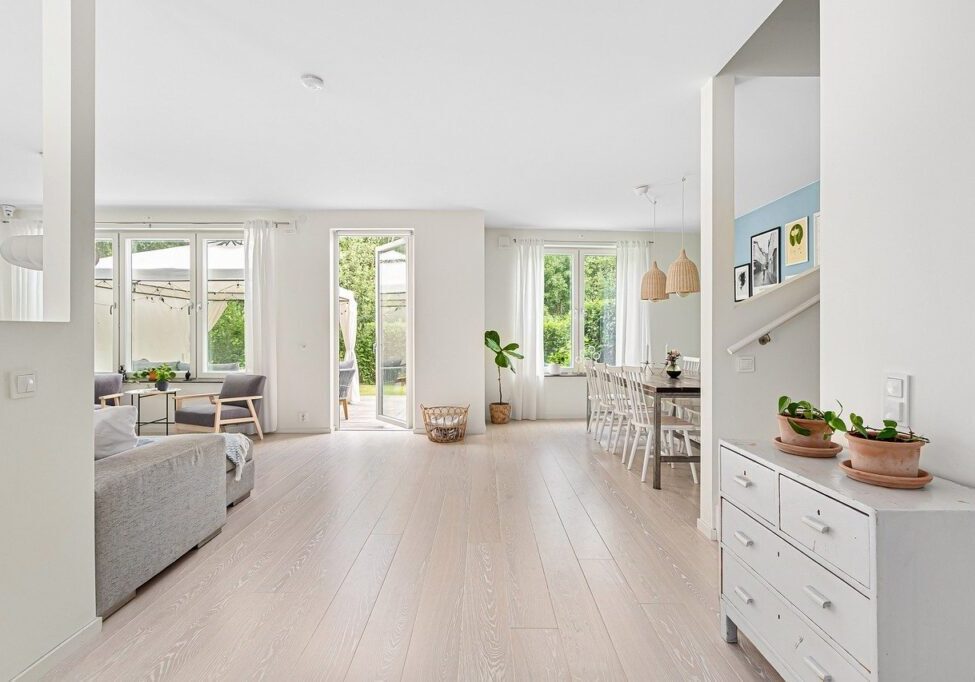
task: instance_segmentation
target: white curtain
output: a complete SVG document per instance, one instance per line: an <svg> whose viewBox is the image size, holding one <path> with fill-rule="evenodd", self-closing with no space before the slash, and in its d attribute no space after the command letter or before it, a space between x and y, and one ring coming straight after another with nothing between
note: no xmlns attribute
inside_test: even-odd
<svg viewBox="0 0 975 682"><path fill-rule="evenodd" d="M616 356L615 361L617 365L636 365L646 360L650 343L649 332L649 302L641 300L640 295L641 284L643 276L650 268L650 243L646 241L622 241L617 243L616 316Z"/></svg>
<svg viewBox="0 0 975 682"><path fill-rule="evenodd" d="M267 379L263 404L262 428L267 432L275 432L277 424L277 361L276 357L277 311L277 298L275 274L275 227L270 220L249 220L244 224L245 267L244 271L245 287L245 345L246 369L248 373L264 375Z"/></svg>
<svg viewBox="0 0 975 682"><path fill-rule="evenodd" d="M513 419L537 420L542 396L544 368L543 329L544 265L544 242L539 239L518 239L516 243L517 260L516 275L514 340L502 338L502 343L515 342L520 344L525 360L517 361L511 398Z"/></svg>
<svg viewBox="0 0 975 682"><path fill-rule="evenodd" d="M0 258L0 320L13 320L26 321L43 319L43 272L28 269L12 265ZM44 234L41 221L16 219L6 223L0 223L0 242L12 236Z"/></svg>

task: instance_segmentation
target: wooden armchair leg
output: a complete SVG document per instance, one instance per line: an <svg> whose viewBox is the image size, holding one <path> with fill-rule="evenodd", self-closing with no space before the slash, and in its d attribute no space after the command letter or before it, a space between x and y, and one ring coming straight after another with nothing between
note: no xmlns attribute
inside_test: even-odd
<svg viewBox="0 0 975 682"><path fill-rule="evenodd" d="M341 398L340 402L343 412L345 420L349 420L348 404L348 400L345 398Z"/></svg>
<svg viewBox="0 0 975 682"><path fill-rule="evenodd" d="M263 433L259 419L254 405L252 400L247 400L248 407L260 440L263 440Z"/></svg>

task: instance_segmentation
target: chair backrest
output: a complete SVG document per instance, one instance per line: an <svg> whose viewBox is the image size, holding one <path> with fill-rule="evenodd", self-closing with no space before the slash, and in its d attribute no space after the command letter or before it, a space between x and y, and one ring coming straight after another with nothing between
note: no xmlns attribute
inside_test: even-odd
<svg viewBox="0 0 975 682"><path fill-rule="evenodd" d="M104 396L120 393L122 388L122 375L118 373L94 373L94 404L100 404L100 398Z"/></svg>
<svg viewBox="0 0 975 682"><path fill-rule="evenodd" d="M339 373L339 399L347 398L349 388L356 370L355 366L343 367L340 364Z"/></svg>
<svg viewBox="0 0 975 682"><path fill-rule="evenodd" d="M682 360L682 364L681 368L684 374L690 377L699 378L700 374L701 361L700 357L689 357L685 356Z"/></svg>
<svg viewBox="0 0 975 682"><path fill-rule="evenodd" d="M246 374L226 374L220 393L220 398L228 398L258 396L263 395L266 382L266 377L262 375ZM227 404L235 405L246 407L246 402L238 403L224 403Z"/></svg>

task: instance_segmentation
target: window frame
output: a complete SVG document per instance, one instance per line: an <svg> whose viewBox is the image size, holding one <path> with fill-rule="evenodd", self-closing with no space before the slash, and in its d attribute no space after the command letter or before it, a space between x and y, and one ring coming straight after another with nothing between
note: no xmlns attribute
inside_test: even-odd
<svg viewBox="0 0 975 682"><path fill-rule="evenodd" d="M132 315L131 294L132 272L132 241L160 240L188 241L190 249L190 297L193 319L190 324L190 354L189 363L192 380L221 380L229 374L246 372L246 366L238 372L208 371L208 331L206 327L207 313L208 269L206 247L207 241L233 240L244 241L244 230L210 229L181 229L177 228L164 230L130 230L115 228L97 228L94 239L113 242L113 311L112 355L114 368L124 365L128 372L133 371L132 356Z"/></svg>
<svg viewBox="0 0 975 682"><path fill-rule="evenodd" d="M575 371L582 371L577 361L584 348L585 328L585 257L590 256L606 256L611 255L616 258L615 244L596 244L572 246L561 243L545 243L542 256L555 255L567 255L571 257L570 284L571 313L570 320L570 365L563 367ZM541 324L544 325L544 298L545 294L543 285L542 298L543 312ZM542 357L542 364L547 366L546 358Z"/></svg>

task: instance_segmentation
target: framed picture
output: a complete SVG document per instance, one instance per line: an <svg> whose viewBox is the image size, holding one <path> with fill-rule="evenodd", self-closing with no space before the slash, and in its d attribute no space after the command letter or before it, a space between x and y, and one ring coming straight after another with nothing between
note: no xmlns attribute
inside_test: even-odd
<svg viewBox="0 0 975 682"><path fill-rule="evenodd" d="M781 227L776 227L751 237L751 280L753 295L769 287L777 285L781 282L780 243Z"/></svg>
<svg viewBox="0 0 975 682"><path fill-rule="evenodd" d="M794 265L808 262L809 258L809 235L807 217L803 217L789 222L784 225L785 230L784 235L786 241L785 248L786 257L785 262L786 265Z"/></svg>
<svg viewBox="0 0 975 682"><path fill-rule="evenodd" d="M734 301L739 302L748 299L752 294L751 265L747 264L739 265L734 267Z"/></svg>
<svg viewBox="0 0 975 682"><path fill-rule="evenodd" d="M813 228L812 228L814 247L814 266L819 266L821 263L821 249L820 226L821 225L820 212L816 212L813 216Z"/></svg>

